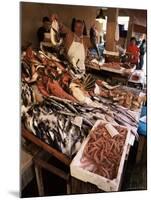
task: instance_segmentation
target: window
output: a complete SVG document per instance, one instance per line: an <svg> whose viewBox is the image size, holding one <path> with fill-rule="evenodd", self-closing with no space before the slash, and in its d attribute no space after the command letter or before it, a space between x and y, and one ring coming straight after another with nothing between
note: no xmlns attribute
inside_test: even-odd
<svg viewBox="0 0 151 200"><path fill-rule="evenodd" d="M129 20L129 16L119 16L118 19L118 24L123 25L124 25L124 30L128 30Z"/></svg>

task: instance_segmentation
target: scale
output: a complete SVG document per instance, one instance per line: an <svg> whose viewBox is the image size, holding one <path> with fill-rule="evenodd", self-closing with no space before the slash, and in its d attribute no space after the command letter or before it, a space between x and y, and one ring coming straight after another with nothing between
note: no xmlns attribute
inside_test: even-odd
<svg viewBox="0 0 151 200"><path fill-rule="evenodd" d="M128 81L128 86L139 89L142 89L140 90L144 89L145 81L145 76L143 71L141 70L135 70L130 77ZM138 76L138 79L134 79L134 76Z"/></svg>

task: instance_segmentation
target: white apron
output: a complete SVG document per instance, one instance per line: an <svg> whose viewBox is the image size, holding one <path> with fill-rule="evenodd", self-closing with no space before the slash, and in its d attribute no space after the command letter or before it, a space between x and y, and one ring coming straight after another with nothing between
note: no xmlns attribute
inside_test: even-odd
<svg viewBox="0 0 151 200"><path fill-rule="evenodd" d="M52 47L53 45L52 46L50 35L50 33L44 33L44 37L45 39L49 39L50 41L50 42L46 42L42 41L40 43L40 48L43 52L44 51L43 46L48 47Z"/></svg>
<svg viewBox="0 0 151 200"><path fill-rule="evenodd" d="M73 65L76 68L74 69L78 69L80 71L81 75L85 73L85 49L83 43L77 42L73 40L73 41L68 51L68 56L70 61Z"/></svg>

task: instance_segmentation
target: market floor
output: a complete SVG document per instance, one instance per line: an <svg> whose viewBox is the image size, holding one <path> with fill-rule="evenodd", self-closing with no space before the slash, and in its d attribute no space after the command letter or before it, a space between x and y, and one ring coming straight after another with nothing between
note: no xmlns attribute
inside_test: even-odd
<svg viewBox="0 0 151 200"><path fill-rule="evenodd" d="M123 180L122 191L127 191L142 190L146 190L147 188L147 149L146 145L143 151L143 155L141 160L137 165L135 158L136 158L137 146L138 145L136 141L135 144L133 148L131 150L129 159L127 165L124 177L123 176Z"/></svg>
<svg viewBox="0 0 151 200"><path fill-rule="evenodd" d="M145 148L144 150L142 159L140 163L138 164L136 164L135 160L136 156L137 146L138 145L136 141L135 144L133 148L131 149L129 158L126 165L126 169L124 174L122 188L121 190L124 191L144 190L148 189L147 188L147 160L146 162L147 154L147 149ZM64 195L66 194L66 185L65 181L50 173L44 170L43 171L43 177L45 192L45 196L49 196ZM24 190L22 193L22 197L37 197L38 195L38 193L35 178Z"/></svg>

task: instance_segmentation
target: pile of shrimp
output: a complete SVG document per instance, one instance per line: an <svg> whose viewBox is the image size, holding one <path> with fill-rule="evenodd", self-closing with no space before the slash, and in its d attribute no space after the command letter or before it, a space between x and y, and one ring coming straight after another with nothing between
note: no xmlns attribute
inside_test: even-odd
<svg viewBox="0 0 151 200"><path fill-rule="evenodd" d="M106 125L104 124L100 124L90 133L90 138L84 149L82 157L80 161L81 163L81 167L89 171L97 174L111 180L117 177L118 170L120 162L127 133L127 129L123 127L118 126L114 126L114 128L116 128L119 133L119 134L112 137L111 136L108 132L104 126Z"/></svg>

